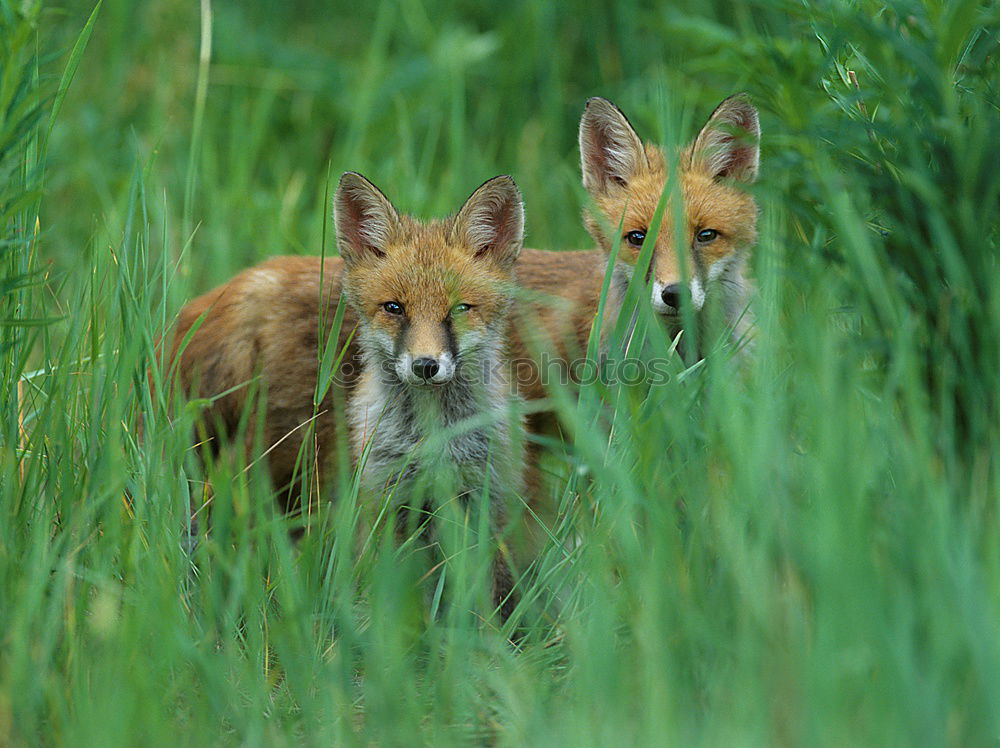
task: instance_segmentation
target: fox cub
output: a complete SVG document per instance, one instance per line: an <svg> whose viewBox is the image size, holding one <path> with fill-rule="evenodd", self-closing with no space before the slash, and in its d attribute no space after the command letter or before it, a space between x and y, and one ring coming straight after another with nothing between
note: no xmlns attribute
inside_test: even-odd
<svg viewBox="0 0 1000 748"><path fill-rule="evenodd" d="M334 200L338 248L346 266L343 278L344 293L358 320L358 342L363 362L361 376L347 404L355 457L362 465L362 485L372 493L392 492L394 506L407 505L419 512L456 497L463 501L489 491L493 531L502 527L505 503L521 489L522 458L514 444L512 405L513 389L508 379L507 321L514 290L513 268L521 249L524 219L520 193L510 177L492 178L475 191L453 218L424 224L399 214L383 193L361 175L348 172L342 178ZM494 596L501 607L512 590L505 565L495 563Z"/></svg>
<svg viewBox="0 0 1000 748"><path fill-rule="evenodd" d="M717 294L724 317L738 339L747 333L751 321L747 309L752 287L746 275L747 251L756 239L757 208L753 197L741 188L753 182L758 175L760 130L757 111L744 94L729 97L718 106L696 138L679 154L679 193L683 201L684 225L678 233L669 203L658 230L650 270L652 308L671 328L678 329L683 299L688 298L695 312L702 313L711 294ZM602 219L585 210L585 226L606 255L610 255L614 239L605 228L622 226L619 250L612 277L613 302L619 304L647 236L652 230L655 211L668 178L668 162L661 147L643 143L624 114L611 102L601 98L590 98L580 123L579 138L583 183Z"/></svg>
<svg viewBox="0 0 1000 748"><path fill-rule="evenodd" d="M496 177L477 189L454 218L425 225L399 213L377 188L357 173L346 173L334 198L338 248L345 262L344 291L359 320L358 340L364 369L347 406L356 456L368 449L362 477L372 487L383 487L411 474L415 465L405 464L416 448L444 431L478 418L473 428L457 429L437 458L458 467L461 493L469 493L490 480L496 490L516 484L517 458L510 453L511 425L508 421L512 391L507 375L507 321L514 286L513 267L522 246L523 210L518 189L509 177Z"/></svg>

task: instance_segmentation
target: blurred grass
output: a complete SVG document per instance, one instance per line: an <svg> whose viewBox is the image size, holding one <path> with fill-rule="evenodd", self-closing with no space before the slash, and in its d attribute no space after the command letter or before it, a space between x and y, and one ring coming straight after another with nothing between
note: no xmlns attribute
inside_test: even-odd
<svg viewBox="0 0 1000 748"><path fill-rule="evenodd" d="M200 125L194 126L203 16L196 3L106 0L46 143L47 118L93 6L0 2L0 405L0 744L623 744L990 744L1000 735L1000 539L997 515L1000 331L997 273L1000 12L995 3L933 0L892 2L506 3L499 7L445 0L353 4L212 2L212 45ZM268 500L265 475L225 454L202 470L186 443L198 406L169 406L145 378L157 338L184 301L265 256L322 251L329 176L353 168L384 185L403 210L426 216L448 212L487 176L510 172L526 194L529 246L556 249L590 247L581 223L576 126L586 96L605 95L623 107L644 137L672 144L687 140L721 97L748 90L762 109L761 241L755 259L760 298L757 358L744 378L714 351L701 368L660 387L587 387L563 415L574 431L557 535L580 543L550 547L537 562L519 617L526 638L517 649L457 604L429 623L415 581L422 571L377 538L357 560L349 531L359 521L350 499L335 504L296 547ZM183 530L206 477L215 488L211 536L201 526L189 554ZM451 559L446 582L471 606L481 553ZM643 315L640 326L653 348L667 343Z"/></svg>

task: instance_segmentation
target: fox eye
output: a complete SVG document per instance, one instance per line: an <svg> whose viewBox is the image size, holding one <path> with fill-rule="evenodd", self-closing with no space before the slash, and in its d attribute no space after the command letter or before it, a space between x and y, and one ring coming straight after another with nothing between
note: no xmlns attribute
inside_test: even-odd
<svg viewBox="0 0 1000 748"><path fill-rule="evenodd" d="M635 247L641 247L646 235L644 231L633 230L625 234L624 238L629 244Z"/></svg>
<svg viewBox="0 0 1000 748"><path fill-rule="evenodd" d="M464 313L468 311L472 308L472 305L465 303L459 303L451 309L452 314L460 314Z"/></svg>
<svg viewBox="0 0 1000 748"><path fill-rule="evenodd" d="M718 237L719 232L714 229L702 229L696 233L696 240L700 243L708 243L714 240Z"/></svg>
<svg viewBox="0 0 1000 748"><path fill-rule="evenodd" d="M402 315L404 310L402 305L400 303L393 301L382 303L382 308L391 315L397 316Z"/></svg>

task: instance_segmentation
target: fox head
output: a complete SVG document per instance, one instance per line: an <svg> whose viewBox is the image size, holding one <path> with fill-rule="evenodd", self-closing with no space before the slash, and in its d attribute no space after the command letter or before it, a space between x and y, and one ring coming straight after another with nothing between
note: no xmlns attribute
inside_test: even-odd
<svg viewBox="0 0 1000 748"><path fill-rule="evenodd" d="M652 309L669 319L679 316L682 295L689 294L694 310L702 310L710 286L738 283L730 276L740 272L746 249L755 241L757 208L753 198L739 187L755 181L759 166L759 125L757 111L744 94L723 100L693 142L682 151L679 160L679 193L683 197L685 225L679 235L674 224L674 212L669 204L664 212L651 260ZM611 252L615 237L608 236L602 225L623 226L616 268L630 278L646 236L651 231L655 210L668 178L668 163L662 148L642 142L626 117L613 103L601 98L589 99L580 124L579 136L583 183L605 221L599 221L587 211L584 215L588 230L607 254ZM685 254L688 283L683 285L680 254Z"/></svg>
<svg viewBox="0 0 1000 748"><path fill-rule="evenodd" d="M440 385L453 381L464 362L480 363L499 351L505 338L506 318L513 296L513 267L522 247L524 218L520 192L511 177L497 176L477 188L454 217L425 223L400 214L382 192L360 174L348 172L342 176L333 202L338 247L345 264L344 287L348 299L358 314L361 325L359 341L369 364L378 367L381 375L411 386Z"/></svg>

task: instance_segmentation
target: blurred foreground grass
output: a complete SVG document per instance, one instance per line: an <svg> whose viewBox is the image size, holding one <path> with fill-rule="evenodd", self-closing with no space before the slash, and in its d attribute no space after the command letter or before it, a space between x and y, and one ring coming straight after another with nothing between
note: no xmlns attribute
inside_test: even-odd
<svg viewBox="0 0 1000 748"><path fill-rule="evenodd" d="M316 2L211 4L106 0L82 37L93 6L0 2L0 743L24 744L624 744L990 744L1000 735L1000 528L997 517L1000 332L997 231L1000 224L998 7L989 2L851 2L505 3L501 6L436 0L334 5ZM537 562L519 619L526 636L519 647L457 606L429 623L407 562L377 542L359 562L343 530L354 522L349 499L335 504L296 547L266 496L266 476L223 460L207 469L215 490L212 532L189 554L182 539L190 501L205 477L187 444L195 408L169 409L146 384L154 343L184 301L267 255L330 252L327 187L343 169L359 170L386 187L402 209L427 217L448 211L489 175L512 173L526 195L529 247L589 248L582 224L575 128L586 97L603 94L623 107L644 137L671 144L687 140L721 97L748 90L762 110L759 350L745 379L713 353L698 371L651 390L587 388L563 416L575 425L558 532L573 548L553 544ZM450 560L446 582L461 591L480 569L470 553Z"/></svg>

